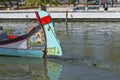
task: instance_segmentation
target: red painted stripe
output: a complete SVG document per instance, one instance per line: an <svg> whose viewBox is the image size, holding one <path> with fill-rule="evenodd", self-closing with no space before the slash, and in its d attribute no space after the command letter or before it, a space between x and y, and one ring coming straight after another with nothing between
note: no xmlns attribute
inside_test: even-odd
<svg viewBox="0 0 120 80"><path fill-rule="evenodd" d="M52 22L51 17L49 15L41 18L40 17L41 24L44 25L49 23Z"/></svg>
<svg viewBox="0 0 120 80"><path fill-rule="evenodd" d="M45 33L44 25L41 23L40 15L38 14L37 10L35 13L36 13L36 16L39 21L40 24L41 24L43 31L43 32L45 36L45 51L44 52L43 58L45 58L47 54L47 39L46 39L46 33ZM49 16L50 17L50 16ZM43 18L44 18L44 17ZM51 19L51 18L50 18ZM46 22L47 22L47 21Z"/></svg>
<svg viewBox="0 0 120 80"><path fill-rule="evenodd" d="M36 10L35 14L36 12L36 16L41 25L44 26L44 25L49 23L53 21L52 20L50 16L51 15L48 15L44 17L41 18L38 12Z"/></svg>
<svg viewBox="0 0 120 80"><path fill-rule="evenodd" d="M17 35L9 34L8 37L9 39L13 39L19 37Z"/></svg>

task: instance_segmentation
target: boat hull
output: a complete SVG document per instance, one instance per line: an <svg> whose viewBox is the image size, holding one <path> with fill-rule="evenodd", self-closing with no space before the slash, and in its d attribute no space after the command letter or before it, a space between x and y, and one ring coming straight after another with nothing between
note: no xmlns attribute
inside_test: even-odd
<svg viewBox="0 0 120 80"><path fill-rule="evenodd" d="M39 24L31 29L29 30L28 31L26 34L19 36L14 35L10 35L9 39L2 41L0 41L0 55L14 56L29 57L38 57L45 58L47 56L62 56L62 51L59 40L58 39L55 32L54 27L52 20L50 16L47 12L43 11L37 11L39 12L35 12L37 20L38 20Z"/></svg>
<svg viewBox="0 0 120 80"><path fill-rule="evenodd" d="M1 48L0 47L0 52L1 50L0 55L9 56L14 56L27 57L38 57L42 58L44 53L42 50L31 50L27 49L27 50L13 49Z"/></svg>

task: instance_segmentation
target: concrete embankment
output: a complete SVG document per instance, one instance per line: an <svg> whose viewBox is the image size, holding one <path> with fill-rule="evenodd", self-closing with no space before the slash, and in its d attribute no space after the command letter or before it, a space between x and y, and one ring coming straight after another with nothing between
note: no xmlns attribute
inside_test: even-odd
<svg viewBox="0 0 120 80"><path fill-rule="evenodd" d="M68 21L120 21L120 12L118 11L107 11L109 12L101 11L68 11ZM35 19L36 17L34 12L36 11L16 11L18 10L14 11L14 10L12 11L0 11L0 20L7 20L22 19ZM65 20L66 18L66 11L49 11L50 14L53 19L53 20L58 21Z"/></svg>

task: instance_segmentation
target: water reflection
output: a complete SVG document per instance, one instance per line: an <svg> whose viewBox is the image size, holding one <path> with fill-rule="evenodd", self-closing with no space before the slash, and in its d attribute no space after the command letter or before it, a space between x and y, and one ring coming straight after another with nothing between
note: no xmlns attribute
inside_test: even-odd
<svg viewBox="0 0 120 80"><path fill-rule="evenodd" d="M14 57L0 57L0 80L58 80L62 70L62 65L56 61L52 60L46 60L38 58L30 58Z"/></svg>
<svg viewBox="0 0 120 80"><path fill-rule="evenodd" d="M120 76L120 68L119 70L120 64L119 65L120 59L120 25L119 27L120 22L80 22L68 23L68 28L69 28L68 32L69 36L68 38L66 37L65 24L64 22L60 23L55 23L55 30L59 39L60 40L63 52L63 57L61 58L53 58L52 60L48 59L46 60L22 58L14 58L8 59L4 57L0 57L0 79L11 79L34 80L83 80L97 80L95 79L102 80L119 80L120 78L117 76ZM7 23L3 22L5 23L0 23L0 25L7 27L5 28L12 26L12 28L17 28L11 24L13 24L17 26L23 26L27 24L26 22L21 23L17 22L13 22ZM23 29L23 33L27 30L23 28L23 27L18 27L15 33L22 33L18 30L21 28L21 32ZM31 23L27 25L30 26L35 25L35 23ZM97 64L95 65L97 66L93 66L93 63Z"/></svg>
<svg viewBox="0 0 120 80"><path fill-rule="evenodd" d="M120 72L119 68L120 64L119 65L120 57L119 59L120 55L120 25L119 27L120 22L77 22L73 23L68 23L69 31L69 37L67 40L65 34L65 30L61 29L55 28L60 31L57 33L59 33L60 40L62 43L62 45L65 58L66 57L78 59L90 62L95 62L96 64L105 68L108 68L108 65L111 71L115 71ZM63 23L58 24L57 22L57 24L58 26ZM64 28L66 26L64 25L63 25ZM61 34L60 32L61 30Z"/></svg>
<svg viewBox="0 0 120 80"><path fill-rule="evenodd" d="M105 59L104 57L108 55L111 49L116 52L119 53L120 37L120 27L119 25L120 23L118 22L113 23L109 22L95 22L97 23L93 22L78 22L74 23L68 23L69 31L69 37L67 40L65 34L65 30L61 29L62 25L59 30L57 27L56 29L60 31L58 32L60 40L62 42L63 50L64 54L68 56L72 55L73 58L74 56L76 57L75 58L80 57L78 58L82 57L86 57L85 60L88 56L89 58L87 59L93 59L93 58L97 60L101 60L106 61L103 59ZM58 27L61 23L59 24L58 24L57 22ZM62 26L65 27L65 25ZM65 52L68 51L67 53ZM61 34L60 32L61 30ZM117 50L114 50L115 49ZM76 55L78 56L76 56L75 55Z"/></svg>

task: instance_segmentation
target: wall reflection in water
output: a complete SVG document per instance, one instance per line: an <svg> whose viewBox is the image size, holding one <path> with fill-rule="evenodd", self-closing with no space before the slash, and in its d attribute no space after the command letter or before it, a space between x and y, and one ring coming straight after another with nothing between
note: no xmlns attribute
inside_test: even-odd
<svg viewBox="0 0 120 80"><path fill-rule="evenodd" d="M56 58L52 60L49 59L45 60L38 59L34 58L10 58L0 57L0 79L25 80L97 80L95 79L104 80L120 80L120 70L120 63L119 65L120 59L120 22L72 22L68 23L68 38L66 35L66 29L65 24L66 23L63 22L59 23L55 23L55 27L54 27L61 44L63 52L63 57L61 58ZM26 32L28 27L33 25L34 27L35 23L17 22L11 22L7 23L5 22L1 22L0 25L4 26L4 28L14 29L18 29L13 33L18 34L22 34ZM92 62L96 64L97 65L93 67ZM27 27L22 27L26 25L27 23Z"/></svg>
<svg viewBox="0 0 120 80"><path fill-rule="evenodd" d="M62 65L57 62L58 61L52 60L46 60L38 58L29 58L13 57L0 57L0 80L59 80L59 77L61 73L62 69Z"/></svg>

